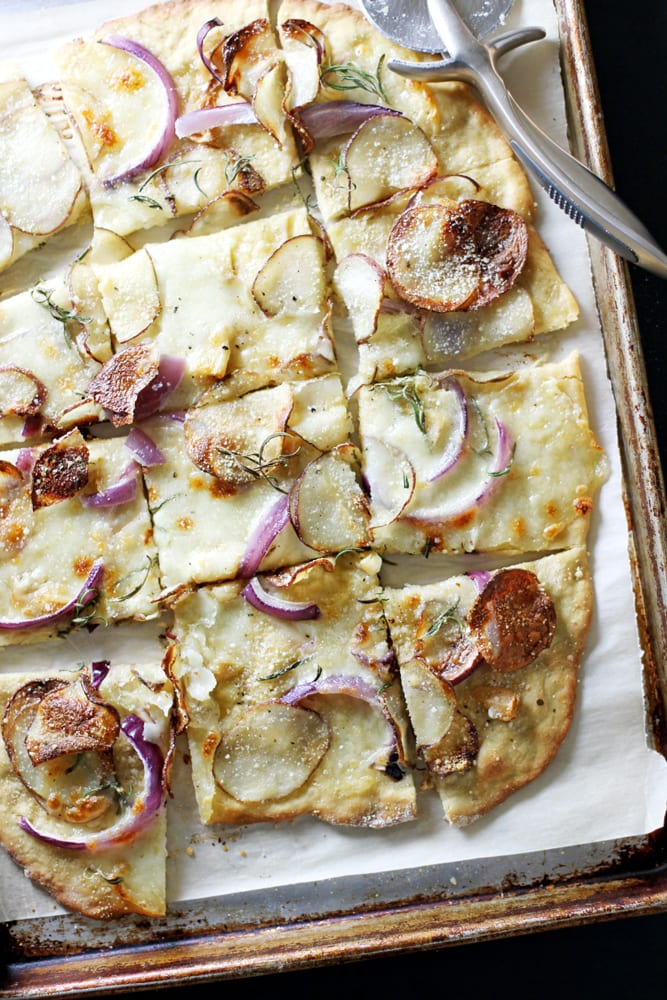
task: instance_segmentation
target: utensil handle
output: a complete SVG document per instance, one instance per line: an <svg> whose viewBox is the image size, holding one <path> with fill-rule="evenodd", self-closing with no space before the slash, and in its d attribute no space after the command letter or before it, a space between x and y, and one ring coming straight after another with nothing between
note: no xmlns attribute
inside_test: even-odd
<svg viewBox="0 0 667 1000"><path fill-rule="evenodd" d="M488 70L478 71L475 82L487 104L506 134L516 156L555 202L574 221L624 258L663 278L667 278L667 257L641 222L627 207L610 187L579 161L564 150L540 129L519 106L507 89L493 65Z"/></svg>

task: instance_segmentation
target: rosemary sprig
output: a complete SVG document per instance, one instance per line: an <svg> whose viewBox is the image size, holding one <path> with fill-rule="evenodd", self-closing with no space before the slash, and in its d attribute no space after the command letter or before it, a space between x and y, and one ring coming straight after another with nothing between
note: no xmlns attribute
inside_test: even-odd
<svg viewBox="0 0 667 1000"><path fill-rule="evenodd" d="M392 401L402 401L408 404L412 409L417 426L422 433L426 432L424 404L418 393L417 388L413 380L406 379L402 379L378 383L378 385L385 390Z"/></svg>
<svg viewBox="0 0 667 1000"><path fill-rule="evenodd" d="M463 623L458 611L459 602L457 602L438 615L424 634L424 638L429 638L435 635L447 624L455 624L460 631L463 631Z"/></svg>
<svg viewBox="0 0 667 1000"><path fill-rule="evenodd" d="M260 680L265 681L274 680L279 678L290 672L306 662L309 657L298 659L268 675L261 677Z"/></svg>
<svg viewBox="0 0 667 1000"><path fill-rule="evenodd" d="M360 89L377 96L386 103L389 103L381 78L381 72L386 57L383 53L378 61L375 73L370 73L352 62L341 64L333 64L322 66L320 73L320 79L323 84L336 91L346 91Z"/></svg>
<svg viewBox="0 0 667 1000"><path fill-rule="evenodd" d="M516 447L516 443L512 446L512 451L509 459L506 465L502 470L489 472L489 476L492 478L498 478L506 476L510 471L512 467L514 460Z"/></svg>
<svg viewBox="0 0 667 1000"><path fill-rule="evenodd" d="M143 587L147 581L153 567L156 566L158 561L157 556L152 556L146 555L147 565L145 569L141 568L132 571L117 580L114 585L113 589L114 593L120 585L127 582L139 574L143 574L139 583L126 593L121 596L113 596L111 599L118 602L125 601L136 595Z"/></svg>
<svg viewBox="0 0 667 1000"><path fill-rule="evenodd" d="M133 200L147 205L148 207L159 210L163 210L164 206L155 199L147 195L137 193L130 196L128 200Z"/></svg>
<svg viewBox="0 0 667 1000"><path fill-rule="evenodd" d="M249 168L253 156L245 156L233 157L225 150L226 163L224 171L227 184L231 187L240 173L242 173Z"/></svg>
<svg viewBox="0 0 667 1000"><path fill-rule="evenodd" d="M59 305L53 298L53 291L40 286L35 286L31 291L31 296L34 301L46 309L52 317L63 325L63 329L67 345L71 348L75 348L73 342L68 326L69 322L75 322L81 326L90 321L89 317L79 316L76 312Z"/></svg>
<svg viewBox="0 0 667 1000"><path fill-rule="evenodd" d="M85 871L87 876L90 877L98 876L102 878L111 885L121 884L124 880L122 876L113 874L107 874L99 868L92 866L88 866Z"/></svg>
<svg viewBox="0 0 667 1000"><path fill-rule="evenodd" d="M284 469L292 458L297 457L302 447L297 446L292 452L284 453L273 459L266 459L265 454L265 449L271 441L278 438L289 439L293 437L288 431L272 433L262 443L258 452L246 454L221 447L217 449L220 454L232 460L246 473L256 480L262 479L279 492L284 493L290 492L281 486L275 473L280 469Z"/></svg>

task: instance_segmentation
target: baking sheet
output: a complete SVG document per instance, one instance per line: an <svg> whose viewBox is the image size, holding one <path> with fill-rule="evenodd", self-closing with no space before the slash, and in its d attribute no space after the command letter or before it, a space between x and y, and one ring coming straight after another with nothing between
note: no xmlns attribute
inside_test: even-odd
<svg viewBox="0 0 667 1000"><path fill-rule="evenodd" d="M667 765L647 744L642 683L642 655L636 630L615 409L598 318L585 236L538 191L538 229L582 308L579 322L563 334L540 338L531 347L530 356L558 359L574 349L580 351L593 428L610 458L611 476L603 488L589 541L596 597L596 612L582 669L579 701L572 729L556 760L544 775L491 814L465 830L453 830L444 823L436 796L420 797L420 820L384 831L333 828L308 818L289 825L206 829L193 824L194 802L181 752L177 756L174 784L188 793L170 806L168 883L171 902L260 890L293 883L537 851L638 836L662 826L667 794ZM93 29L103 20L144 6L131 0L93 1L39 12L22 2L19 23L5 3L0 19L0 58L10 54L25 70L32 84L49 78L49 54L61 40ZM557 141L565 142L565 114L559 70L556 14L549 0L518 0L507 28L538 23L547 30L547 40L507 57L507 79L521 104ZM0 918L8 920L63 912L50 898L30 884L4 854L0 858ZM144 627L71 638L71 659L101 658L129 642L138 655L157 647L152 630ZM51 667L51 648L34 646L19 652L1 650L0 670L39 662ZM421 579L451 569L451 561L434 558L414 564ZM508 365L524 360L515 349L495 356ZM0 291L10 287L19 271L14 269L0 280Z"/></svg>

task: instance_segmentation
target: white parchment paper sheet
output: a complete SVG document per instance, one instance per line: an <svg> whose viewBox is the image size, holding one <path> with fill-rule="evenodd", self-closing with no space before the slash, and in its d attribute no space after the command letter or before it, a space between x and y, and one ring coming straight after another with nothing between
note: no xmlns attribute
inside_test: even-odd
<svg viewBox="0 0 667 1000"><path fill-rule="evenodd" d="M575 348L581 355L592 425L611 462L611 477L603 487L589 540L596 597L596 612L582 669L578 706L571 731L547 773L486 817L463 831L447 827L435 795L421 797L419 820L384 831L333 828L309 818L281 826L262 824L242 829L199 827L186 764L178 753L174 778L180 799L170 804L168 885L170 900L174 901L323 879L492 856L510 855L641 835L663 826L667 791L667 767L662 757L647 748L641 674L641 655L635 625L613 395L609 386L584 234L535 188L539 208L537 225L561 273L580 303L581 319L566 333L538 339L530 354L557 360ZM0 57L17 60L32 85L55 78L50 55L62 40L92 31L99 23L145 6L136 0L94 0L62 6L6 0L0 6ZM547 39L505 57L506 78L521 105L561 144L566 143L565 110L558 63L558 32L551 0L518 0L506 27L538 25L546 29ZM152 629L146 627L71 637L71 662L123 653L124 657L161 655ZM5 855L0 853L0 919L16 919L62 912L56 903L32 885ZM0 670L54 665L52 651L42 646L14 652L0 649ZM447 563L432 558L419 564L420 580L444 571ZM22 273L20 264L0 279L0 291L5 291ZM501 352L501 364L522 363L521 351Z"/></svg>

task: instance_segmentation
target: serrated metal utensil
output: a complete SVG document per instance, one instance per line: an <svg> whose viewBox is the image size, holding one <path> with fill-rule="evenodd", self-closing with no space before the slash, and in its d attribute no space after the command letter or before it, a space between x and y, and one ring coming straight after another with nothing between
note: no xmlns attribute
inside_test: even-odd
<svg viewBox="0 0 667 1000"><path fill-rule="evenodd" d="M493 30L500 26L513 4L513 0L359 0L369 21L388 38L414 51L440 55L438 59L421 62L393 59L386 66L400 75L428 82L462 79L475 88L504 132L517 159L569 218L623 258L663 278L667 278L667 257L640 220L629 210L615 192L590 170L542 131L519 106L506 87L497 66L501 56L523 44L541 39L546 33L540 28L526 28L501 34L483 41Z"/></svg>

